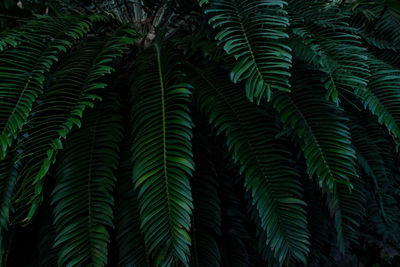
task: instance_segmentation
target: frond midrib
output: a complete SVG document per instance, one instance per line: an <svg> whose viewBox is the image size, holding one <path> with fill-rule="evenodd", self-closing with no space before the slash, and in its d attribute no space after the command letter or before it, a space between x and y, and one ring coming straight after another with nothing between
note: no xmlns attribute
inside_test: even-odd
<svg viewBox="0 0 400 267"><path fill-rule="evenodd" d="M93 238L92 237L92 214L91 193L91 189L90 191L92 178L93 160L93 156L96 143L96 135L97 135L96 131L97 129L100 116L96 116L96 119L92 126L93 127L92 132L90 150L89 156L88 177L87 187L88 191L88 223L87 228L88 226L88 231L89 241L91 244L92 249L91 250L92 258L95 259L94 255L93 254L95 250L96 246L92 243Z"/></svg>
<svg viewBox="0 0 400 267"><path fill-rule="evenodd" d="M167 200L168 214L169 230L171 233L173 228L172 224L171 215L172 213L170 201L169 190L168 172L167 163L167 155L166 132L166 119L165 96L165 88L161 63L160 49L159 49L158 45L155 45L156 50L157 62L161 94L161 102L162 124L162 135L163 157L163 169L165 185L165 189ZM176 239L172 239L173 242Z"/></svg>

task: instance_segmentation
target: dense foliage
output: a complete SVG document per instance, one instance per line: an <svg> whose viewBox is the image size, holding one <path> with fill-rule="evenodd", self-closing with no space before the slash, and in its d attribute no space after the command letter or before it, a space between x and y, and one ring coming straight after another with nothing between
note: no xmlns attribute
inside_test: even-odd
<svg viewBox="0 0 400 267"><path fill-rule="evenodd" d="M396 1L260 0L240 0L20 1L4 0L0 5L0 264L6 266L335 266L379 266L400 264L400 171L399 166L400 122L400 7Z"/></svg>

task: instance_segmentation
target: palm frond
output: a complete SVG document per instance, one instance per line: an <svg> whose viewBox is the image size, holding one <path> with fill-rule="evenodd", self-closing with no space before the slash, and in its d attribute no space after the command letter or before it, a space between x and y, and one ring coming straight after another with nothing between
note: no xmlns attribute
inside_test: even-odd
<svg viewBox="0 0 400 267"><path fill-rule="evenodd" d="M21 44L15 48L7 49L0 54L0 148L0 158L4 158L6 154L7 149L11 144L18 132L26 122L27 118L31 112L32 106L36 99L43 94L45 76L53 64L57 60L59 53L65 50L73 44L69 39L77 39L83 36L89 29L89 23L88 19L75 17L68 17L60 19L50 18L37 21L26 30L17 34Z"/></svg>
<svg viewBox="0 0 400 267"><path fill-rule="evenodd" d="M279 262L274 256L273 250L268 246L266 246L268 239L266 231L263 229L261 221L256 208L253 204L252 205L253 201L250 196L248 202L248 204L249 208L248 209L250 216L251 221L252 221L255 226L255 232L257 240L257 249L260 254L261 257L264 262L264 264L267 263L269 267L273 267L280 266Z"/></svg>
<svg viewBox="0 0 400 267"><path fill-rule="evenodd" d="M365 216L365 204L366 200L362 188L363 181L358 177L353 177L350 181L353 185L353 189L351 190L346 186L342 184L337 184L332 192L327 192L327 196L328 206L332 216L333 216L336 233L337 244L340 252L344 253L348 252L349 241L350 242L358 245L359 231L358 231L361 221Z"/></svg>
<svg viewBox="0 0 400 267"><path fill-rule="evenodd" d="M393 191L397 189L389 186L387 187L383 187L375 188L371 186L365 186L365 192L367 205L366 208L366 217L368 220L361 225L375 235L384 243L397 245L400 241L400 211L396 199L393 195Z"/></svg>
<svg viewBox="0 0 400 267"><path fill-rule="evenodd" d="M320 77L320 73L304 65L299 65L293 77L294 88L292 93L288 94L284 93L278 93L273 96L273 106L278 112L285 127L290 127L292 128L306 159L307 169L308 175L312 178L316 175L321 186L326 186L329 190L333 190L334 185L337 183L349 184L349 178L356 175L355 160L356 159L355 152L351 145L350 131L346 123L348 120L345 116L342 108L329 101L324 98L324 89Z"/></svg>
<svg viewBox="0 0 400 267"><path fill-rule="evenodd" d="M395 164L392 158L391 146L385 138L384 132L382 128L378 126L371 116L358 112L360 113L353 113L353 118L351 128L354 146L356 148L359 165L366 175L364 179L365 180L364 193L367 199L367 222L363 224L374 230L385 242L390 240L395 241L400 237L398 233L400 220L400 210L396 203L394 192L397 186L392 177L394 176L393 169Z"/></svg>
<svg viewBox="0 0 400 267"><path fill-rule="evenodd" d="M119 113L120 105L115 95L111 95L94 109L86 110L81 128L71 133L60 157L56 174L56 185L52 194L53 215L56 228L56 237L54 246L60 248L58 259L58 265L71 265L100 266L107 263L107 245L109 241L109 234L107 228L113 227L113 218L112 209L114 204L113 193L116 178L113 173L117 167L119 158L119 144L122 137L122 128L121 124L122 118Z"/></svg>
<svg viewBox="0 0 400 267"><path fill-rule="evenodd" d="M400 48L400 13L398 9L392 8L390 6L389 1L375 1L377 2L373 5L367 3L363 5L359 5L354 11L350 20L351 24L358 28L360 34L368 45L381 49L396 50Z"/></svg>
<svg viewBox="0 0 400 267"><path fill-rule="evenodd" d="M287 5L286 1L280 0L214 0L201 2L210 2L210 7L207 8L205 12L212 15L209 22L214 28L221 28L215 37L224 48L227 54L235 56L237 62L231 73L231 78L233 82L246 80L246 95L250 100L260 102L263 98L269 100L271 95L271 90L290 91L289 79L290 75L289 70L291 66L291 49L283 42L288 36L285 32L285 28L290 24L283 8Z"/></svg>
<svg viewBox="0 0 400 267"><path fill-rule="evenodd" d="M359 89L355 91L355 95L360 98L365 108L371 111L371 113L377 116L379 123L387 127L388 131L394 136L397 142L399 142L400 136L400 110L399 106L400 96L398 89L400 85L400 70L378 59L370 57L371 75L367 89Z"/></svg>
<svg viewBox="0 0 400 267"><path fill-rule="evenodd" d="M172 265L180 262L186 266L189 262L190 247L191 241L189 234L193 206L189 178L192 174L194 166L191 149L192 122L189 116L190 85L177 82L183 76L177 69L177 61L166 52L162 51L156 45L151 52L142 56L141 70L137 69L139 75L132 86L134 95L132 104L133 146L132 150L134 159L133 176L135 187L139 190L138 195L141 218L141 228L145 238L146 246L154 259L156 265Z"/></svg>
<svg viewBox="0 0 400 267"><path fill-rule="evenodd" d="M46 175L50 167L56 160L57 151L63 147L62 139L67 137L74 125L80 128L82 114L87 106L93 107L93 102L100 98L99 91L107 85L100 79L114 71L111 61L121 54L127 44L132 43L134 34L129 28L123 28L110 38L102 40L89 40L82 43L77 50L71 53L46 80L46 86L44 94L39 97L33 106L31 115L27 120L29 124L21 131L19 142L15 149L18 153L17 161L23 161L23 167L20 172L18 178L19 183L15 198L18 211L15 220L29 221L35 213L42 199L42 190Z"/></svg>
<svg viewBox="0 0 400 267"><path fill-rule="evenodd" d="M205 72L195 68L191 77L195 84L195 94L198 99L200 107L208 116L211 125L217 129L218 133L225 133L227 145L235 161L240 164L240 170L245 176L245 188L251 195L258 210L262 225L268 236L268 245L274 248L274 255L281 263L292 258L305 262L308 252L308 236L307 225L304 208L305 203L301 199L301 187L298 181L297 172L291 165L292 161L289 151L275 140L278 130L273 119L265 115L262 109L246 101L238 86L231 86L226 80L221 78L219 73Z"/></svg>
<svg viewBox="0 0 400 267"><path fill-rule="evenodd" d="M365 89L368 82L369 72L368 59L365 48L361 46L361 37L357 35L357 31L347 23L347 15L341 13L333 6L328 6L326 1L314 0L302 1L290 0L288 7L289 17L291 22L290 29L291 36L290 43L296 57L311 64L326 74L321 79L326 89L326 98L331 99L335 102L339 102L339 93L343 90Z"/></svg>
<svg viewBox="0 0 400 267"><path fill-rule="evenodd" d="M400 2L396 0L124 0L20 0L0 0L0 266L161 266L165 267L236 266L400 266L400 53Z"/></svg>

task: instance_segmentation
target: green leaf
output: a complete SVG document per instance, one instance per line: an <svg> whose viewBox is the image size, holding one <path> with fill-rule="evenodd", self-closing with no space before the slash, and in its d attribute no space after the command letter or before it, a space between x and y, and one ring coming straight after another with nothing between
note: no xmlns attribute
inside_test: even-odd
<svg viewBox="0 0 400 267"><path fill-rule="evenodd" d="M156 46L149 53L145 53L137 65L138 76L132 86L134 96L132 105L133 145L132 149L134 161L133 174L133 180L138 191L138 195L141 218L141 227L147 247L154 260L155 265L170 266L176 261L188 266L191 240L189 233L193 206L189 178L192 174L194 166L191 149L192 123L189 116L190 86L186 84L178 84L177 80L183 75L176 70L177 61L169 55L170 51L163 52Z"/></svg>
<svg viewBox="0 0 400 267"><path fill-rule="evenodd" d="M290 86L288 79L290 76L289 70L291 66L291 49L284 43L288 35L284 32L289 23L286 12L282 8L287 5L286 1L278 0L214 0L208 1L210 5L204 13L213 15L208 22L215 28L221 29L215 37L228 54L235 56L237 63L231 73L231 78L233 82L246 80L246 95L251 101L255 101L259 103L262 99L270 100L271 91L275 90L284 91L289 91Z"/></svg>
<svg viewBox="0 0 400 267"><path fill-rule="evenodd" d="M113 226L113 218L112 209L114 204L113 191L116 179L114 173L119 161L119 144L122 138L122 118L119 114L120 105L115 95L110 95L93 109L86 110L81 128L72 132L61 154L56 174L56 185L52 194L52 199L54 222L56 229L55 247L59 247L58 265L70 265L101 266L107 264L107 244L111 241L107 228Z"/></svg>
<svg viewBox="0 0 400 267"><path fill-rule="evenodd" d="M366 174L364 179L365 183L363 190L367 200L367 209L368 227L375 229L383 238L385 242L392 240L400 241L398 234L400 227L400 210L393 194L398 186L396 182L393 178L395 175L393 171L394 164L392 151L393 149L385 136L384 129L380 127L376 121L365 111L363 112L352 112L352 118L351 129L353 142L357 152L357 156L360 168Z"/></svg>
<svg viewBox="0 0 400 267"><path fill-rule="evenodd" d="M86 18L80 17L67 17L63 18L45 18L36 20L30 24L28 28L22 28L18 36L21 41L21 45L6 50L0 54L0 158L4 158L8 148L17 134L26 123L27 119L31 112L33 104L39 96L43 94L45 76L61 52L73 44L65 38L71 38L76 39L82 37L89 29L89 22Z"/></svg>
<svg viewBox="0 0 400 267"><path fill-rule="evenodd" d="M326 90L326 98L331 100L336 103L339 103L338 92L346 90L364 90L368 83L369 73L368 56L365 49L361 44L361 38L358 34L356 29L347 23L348 17L345 12L339 12L336 7L327 5L325 1L318 0L302 1L290 0L287 8L291 24L290 29L291 33L290 44L294 54L299 59L311 63L318 69L327 74L321 78Z"/></svg>
<svg viewBox="0 0 400 267"><path fill-rule="evenodd" d="M86 107L93 106L93 101L100 98L98 88L103 88L100 79L109 73L107 69L112 60L119 56L125 49L126 45L133 41L125 37L132 36L123 27L112 38L86 41L79 46L77 50L67 55L56 70L49 77L46 81L47 86L43 95L39 97L37 103L33 106L32 113L28 118L28 125L21 131L20 140L15 150L19 152L17 159L23 161L23 166L18 177L19 183L15 198L17 213L15 220L30 220L35 213L37 205L42 199L42 191L45 178L51 164L55 162L58 150L62 149L62 139L66 137L75 124L80 127L82 114ZM29 214L27 219L25 213Z"/></svg>
<svg viewBox="0 0 400 267"><path fill-rule="evenodd" d="M362 90L356 90L355 94L362 102L365 108L369 110L372 114L376 115L380 124L384 125L395 138L397 143L400 141L400 93L398 89L400 85L400 70L382 61L371 56L369 61L371 66L371 77L367 88Z"/></svg>
<svg viewBox="0 0 400 267"><path fill-rule="evenodd" d="M356 159L355 152L351 145L350 131L346 123L349 120L345 116L342 108L325 99L323 86L320 81L321 73L314 70L308 66L299 64L293 76L294 91L290 94L284 93L278 93L273 96L272 104L278 113L285 127L291 127L302 150L306 159L307 169L310 178L317 177L320 186L325 187L331 192L337 182L351 185L349 179L356 175L355 160Z"/></svg>
<svg viewBox="0 0 400 267"><path fill-rule="evenodd" d="M333 192L327 192L327 196L328 206L333 217L336 231L337 243L340 252L345 253L346 245L345 241L349 241L354 244L358 244L360 222L365 216L365 196L361 189L363 182L359 177L352 177L351 181L353 185L353 189L351 190L346 186L342 184L336 184Z"/></svg>
<svg viewBox="0 0 400 267"><path fill-rule="evenodd" d="M194 82L196 99L197 97L201 110L207 114L211 125L220 132L224 133L226 137L226 142L234 160L240 165L240 170L245 176L245 188L251 194L263 227L268 236L267 244L273 248L275 258L282 263L292 258L302 262L306 261L309 245L306 216L304 208L305 204L301 199L301 186L298 180L298 173L292 166L293 161L287 148L276 141L275 137L279 131L271 117L265 115L263 110L245 100L239 86L232 86L227 80L220 78L220 74L215 70L203 71L193 67L190 77Z"/></svg>

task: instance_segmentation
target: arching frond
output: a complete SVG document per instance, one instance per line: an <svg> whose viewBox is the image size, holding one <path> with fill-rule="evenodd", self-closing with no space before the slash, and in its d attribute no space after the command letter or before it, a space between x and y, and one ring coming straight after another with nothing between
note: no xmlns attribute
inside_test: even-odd
<svg viewBox="0 0 400 267"><path fill-rule="evenodd" d="M26 122L27 118L31 112L32 106L36 99L43 93L45 74L49 71L52 64L56 61L58 54L73 44L67 39L71 38L76 39L82 37L89 29L89 22L87 19L78 17L69 17L60 19L50 18L37 21L21 32L16 33L21 44L17 47L6 50L0 54L0 158L4 158L8 147L9 147L19 131Z"/></svg>
<svg viewBox="0 0 400 267"><path fill-rule="evenodd" d="M310 63L326 74L321 79L326 89L326 97L331 98L334 102L338 102L339 92L350 88L363 90L367 86L369 70L365 48L361 46L361 38L357 35L357 31L347 23L347 16L339 12L335 7L327 5L326 1L316 0L310 0L304 1L290 0L288 7L289 16L291 23L290 27L291 33L291 47L296 57Z"/></svg>
<svg viewBox="0 0 400 267"><path fill-rule="evenodd" d="M389 244L398 244L400 240L400 211L393 193L397 188L390 186L386 186L375 188L371 185L367 185L364 189L366 197L366 215L367 221L363 221L362 227L377 237L377 241Z"/></svg>
<svg viewBox="0 0 400 267"><path fill-rule="evenodd" d="M278 93L273 99L273 106L279 112L281 119L285 126L290 126L294 132L306 159L307 172L311 178L317 176L321 188L327 188L329 200L329 208L335 219L335 226L337 233L337 239L340 250L344 251L344 239L355 241L356 237L358 224L353 217L361 217L360 213L364 211L358 176L356 172L356 155L351 143L351 137L350 130L346 124L348 121L342 108L325 99L324 90L320 81L320 73L308 67L300 65L298 70L293 74L293 84L295 85L291 94ZM352 180L358 185L351 191L349 190L357 185L352 185Z"/></svg>
<svg viewBox="0 0 400 267"><path fill-rule="evenodd" d="M212 14L209 23L215 28L221 29L215 37L224 48L227 54L235 56L237 62L231 73L231 80L235 82L246 80L246 95L250 100L260 102L263 98L269 100L273 90L288 91L290 86L288 80L290 76L289 70L291 66L291 57L290 48L283 42L288 36L285 32L285 28L290 24L283 8L287 3L283 0L212 0L203 2L207 2L211 5L205 9L206 14Z"/></svg>
<svg viewBox="0 0 400 267"><path fill-rule="evenodd" d="M112 1L90 0L0 0L0 266L152 266L156 267L249 266L400 266L400 0L132 0Z"/></svg>
<svg viewBox="0 0 400 267"><path fill-rule="evenodd" d="M279 262L274 256L273 250L268 246L266 246L268 239L266 232L263 228L262 225L260 218L258 215L258 212L256 208L253 204L252 205L253 201L250 197L248 205L248 209L250 216L251 221L252 221L256 228L255 231L256 236L257 240L257 249L263 261L268 264L269 267L273 267L280 266Z"/></svg>
<svg viewBox="0 0 400 267"><path fill-rule="evenodd" d="M192 122L189 116L190 85L178 83L182 75L177 70L177 61L166 52L160 51L157 45L151 52L143 55L141 63L142 70L136 69L139 74L132 86L134 96L132 106L133 145L132 149L134 162L133 173L133 180L138 193L139 205L141 217L141 228L144 234L146 245L156 264L169 266L180 262L187 266L189 259L191 240L189 234L191 222L190 218L193 207L189 178L192 174L194 166L191 149Z"/></svg>
<svg viewBox="0 0 400 267"><path fill-rule="evenodd" d="M363 191L367 200L367 217L368 221L363 224L373 229L377 234L381 235L384 241L393 240L399 241L400 235L399 236L400 211L393 194L397 186L392 177L394 176L393 171L394 163L392 159L392 154L391 147L386 139L382 128L379 127L372 117L367 114L358 112L360 113L353 113L353 118L351 126L352 136L353 142L356 149L359 165L363 170L367 176L364 178L365 184Z"/></svg>
<svg viewBox="0 0 400 267"><path fill-rule="evenodd" d="M115 96L109 96L104 102L97 105L94 109L86 110L81 128L73 132L68 138L68 142L60 155L56 176L56 185L52 194L52 200L54 220L56 231L55 247L59 246L58 265L70 265L101 266L107 263L107 245L109 241L109 234L107 228L113 227L113 217L112 210L114 203L112 192L115 184L114 172L117 167L119 158L119 145L122 135L121 117L119 113L120 105Z"/></svg>
<svg viewBox="0 0 400 267"><path fill-rule="evenodd" d="M37 103L33 106L32 115L28 117L28 124L21 132L20 141L14 150L18 151L18 160L22 161L24 165L18 176L19 186L15 196L18 212L15 220L29 221L35 213L42 198L42 189L45 178L51 164L55 162L58 149L62 149L62 138L66 138L74 125L80 127L82 114L86 106L93 106L94 100L100 98L99 91L107 85L99 79L115 70L111 65L113 60L124 50L126 45L133 42L131 36L135 34L128 28L123 28L110 38L102 40L91 40L83 42L76 51L70 54L50 76L46 82L45 93L39 97Z"/></svg>
<svg viewBox="0 0 400 267"><path fill-rule="evenodd" d="M342 108L329 101L324 98L324 88L320 81L320 74L311 68L300 65L298 70L294 73L293 82L294 88L291 94L279 93L273 96L273 107L277 110L284 125L293 129L305 157L307 165L307 171L310 177L317 176L319 182L321 186L327 186L328 190L332 190L337 182L347 184L351 176L356 176L355 161L356 157L355 152L351 145L350 131L346 123L347 119L344 115Z"/></svg>
<svg viewBox="0 0 400 267"><path fill-rule="evenodd" d="M371 77L367 89L360 89L355 91L355 95L359 97L365 108L371 111L371 113L377 116L379 123L387 127L388 131L398 140L395 142L399 142L400 138L400 93L398 89L400 85L400 70L378 59L371 57L369 61L371 66Z"/></svg>
<svg viewBox="0 0 400 267"><path fill-rule="evenodd" d="M395 50L400 48L400 14L399 9L397 9L390 7L390 2L395 3L398 1L375 1L374 5L365 0L365 5L361 0L359 4L354 10L350 21L352 25L358 28L361 35L368 45L381 49L386 49Z"/></svg>
<svg viewBox="0 0 400 267"><path fill-rule="evenodd" d="M278 130L273 119L265 115L263 111L245 99L238 86L231 86L225 79L221 79L219 73L210 74L194 68L191 78L195 83L195 92L202 110L208 115L210 123L220 132L225 133L227 145L235 161L240 164L241 171L245 176L245 187L252 197L258 210L262 225L268 236L268 245L274 248L274 255L281 263L293 258L305 262L308 252L308 236L307 225L304 208L305 203L301 199L301 187L299 183L296 170L291 167L292 160L287 149L275 140Z"/></svg>
<svg viewBox="0 0 400 267"><path fill-rule="evenodd" d="M337 244L340 252L345 253L348 246L347 242L358 243L360 222L365 216L365 202L366 200L362 188L363 181L358 177L353 176L350 181L353 185L352 191L346 186L342 184L337 184L332 192L327 192L328 207L334 219L334 223L335 227Z"/></svg>

